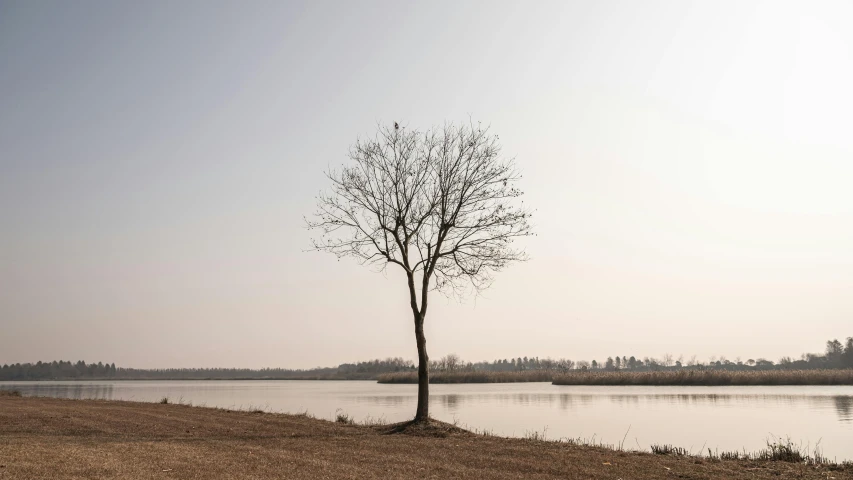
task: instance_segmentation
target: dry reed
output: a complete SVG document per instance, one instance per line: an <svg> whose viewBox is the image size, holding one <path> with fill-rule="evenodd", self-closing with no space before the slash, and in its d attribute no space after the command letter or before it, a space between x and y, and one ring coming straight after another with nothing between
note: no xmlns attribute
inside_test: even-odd
<svg viewBox="0 0 853 480"><path fill-rule="evenodd" d="M580 371L556 376L552 382L556 385L669 385L682 386L773 385L853 385L853 369L795 370L766 370L750 371L704 370L685 369L674 371L622 372L586 372Z"/></svg>
<svg viewBox="0 0 853 480"><path fill-rule="evenodd" d="M745 370L693 369L685 368L680 370L642 371L575 371L564 373L542 370L535 370L500 372L478 371L437 372L430 374L430 383L435 384L462 383L552 382L556 385L658 385L689 386L762 385L766 386L781 385L853 385L853 369L775 370ZM416 384L418 380L417 372L384 373L378 377L378 383L393 384Z"/></svg>

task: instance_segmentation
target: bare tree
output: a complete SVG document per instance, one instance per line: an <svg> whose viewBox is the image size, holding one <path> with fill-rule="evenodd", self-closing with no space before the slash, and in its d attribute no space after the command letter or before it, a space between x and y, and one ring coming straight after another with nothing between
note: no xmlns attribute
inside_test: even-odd
<svg viewBox="0 0 853 480"><path fill-rule="evenodd" d="M459 369L464 365L464 361L456 354L448 354L442 359L446 370L450 373Z"/></svg>
<svg viewBox="0 0 853 480"><path fill-rule="evenodd" d="M415 422L428 421L429 362L423 328L430 291L437 290L447 295L461 297L468 293L477 293L491 284L493 274L513 262L526 260L524 252L513 247L513 240L531 234L530 211L516 201L523 193L514 186L520 178L512 160L502 157L497 137L478 125L450 125L425 131L409 130L396 123L391 127L381 127L374 138L357 141L349 152L351 163L337 170L327 172L332 191L318 195L316 216L306 220L308 227L322 232L312 242L316 250L331 252L339 258L348 256L383 270L389 265L402 269L406 277L409 302L413 316L418 355L419 389Z"/></svg>

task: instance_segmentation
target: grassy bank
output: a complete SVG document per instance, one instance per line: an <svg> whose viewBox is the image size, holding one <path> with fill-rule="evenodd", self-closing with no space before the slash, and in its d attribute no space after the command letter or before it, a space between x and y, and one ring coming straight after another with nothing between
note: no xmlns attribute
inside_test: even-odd
<svg viewBox="0 0 853 480"><path fill-rule="evenodd" d="M337 422L314 419L306 415L290 415L193 407L185 405L4 396L0 398L0 479L112 478L119 479L155 478L205 479L209 478L256 479L314 478L333 479L423 478L550 479L630 478L635 479L667 478L718 479L741 478L770 479L800 479L853 478L853 466L749 459L700 458L682 455L672 449L658 448L659 454L631 452L570 442L541 441L538 437L514 439L475 434L441 423L434 428L393 434L394 425L352 425L347 417Z"/></svg>
<svg viewBox="0 0 853 480"><path fill-rule="evenodd" d="M853 385L853 369L817 370L769 370L747 371L709 370L691 370L686 369L675 371L627 372L576 372L555 376L552 382L556 385L602 385L705 386L750 385L758 386L789 385Z"/></svg>
<svg viewBox="0 0 853 480"><path fill-rule="evenodd" d="M552 382L553 372L541 370L529 370L527 371L493 372L485 371L441 372L430 372L430 383L436 384L447 383L503 383L526 382ZM417 372L384 373L378 377L378 383L399 384L409 384L418 382Z"/></svg>

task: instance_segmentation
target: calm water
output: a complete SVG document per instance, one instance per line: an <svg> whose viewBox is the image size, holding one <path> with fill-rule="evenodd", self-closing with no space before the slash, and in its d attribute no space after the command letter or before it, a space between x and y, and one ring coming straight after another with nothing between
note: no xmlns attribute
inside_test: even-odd
<svg viewBox="0 0 853 480"><path fill-rule="evenodd" d="M853 387L599 387L555 386L547 383L431 385L431 414L438 419L506 436L522 436L531 431L545 432L549 440L564 437L592 439L612 444L619 443L628 431L625 447L648 449L651 443L668 443L687 448L695 453L709 449L755 451L763 447L768 438L789 437L797 443L813 448L818 442L824 454L838 460L853 460ZM259 408L279 412L309 412L321 418L332 419L339 408L360 421L369 417L397 421L411 418L416 405L416 385L381 385L374 382L350 381L129 381L95 382L0 382L0 388L20 390L24 395L146 401L157 401L165 396L193 404L231 408Z"/></svg>

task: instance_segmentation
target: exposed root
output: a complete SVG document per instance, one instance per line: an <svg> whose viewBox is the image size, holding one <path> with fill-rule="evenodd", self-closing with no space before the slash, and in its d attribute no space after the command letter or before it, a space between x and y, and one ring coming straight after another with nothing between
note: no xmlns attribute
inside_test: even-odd
<svg viewBox="0 0 853 480"><path fill-rule="evenodd" d="M399 434L423 437L445 437L457 435L473 435L473 433L456 426L430 418L426 420L414 420L378 427L378 430L385 434Z"/></svg>

